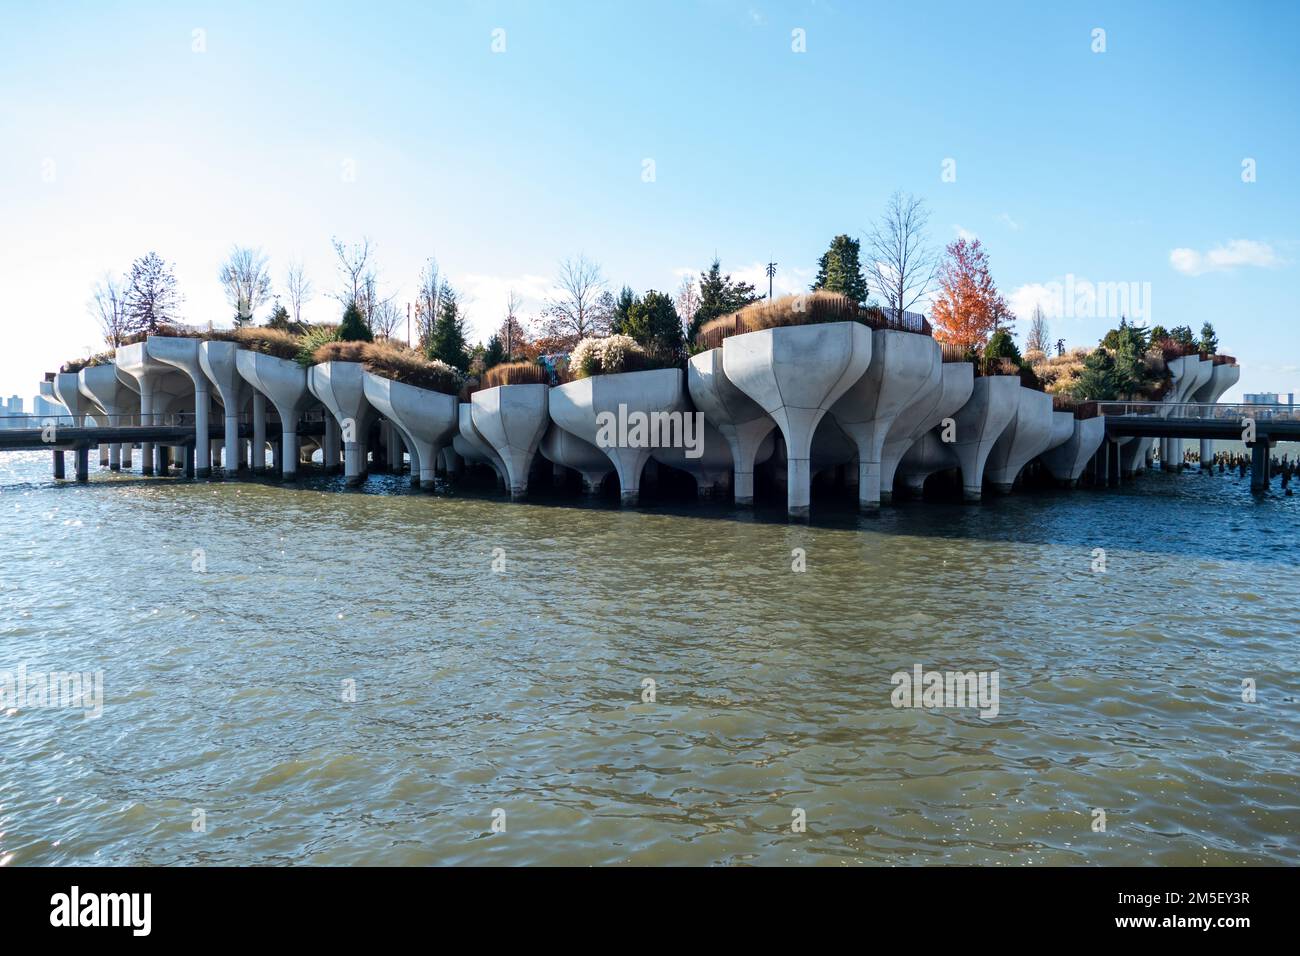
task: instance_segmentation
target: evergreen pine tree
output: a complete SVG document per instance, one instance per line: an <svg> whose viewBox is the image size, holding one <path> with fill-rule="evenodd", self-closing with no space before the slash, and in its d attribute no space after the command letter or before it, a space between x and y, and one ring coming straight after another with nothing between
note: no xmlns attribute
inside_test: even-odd
<svg viewBox="0 0 1300 956"><path fill-rule="evenodd" d="M715 258L707 271L701 274L699 284L700 306L692 320L686 339L693 341L701 326L712 319L732 313L761 298L752 284L737 281L733 283L730 276L721 274L719 259Z"/></svg>
<svg viewBox="0 0 1300 956"><path fill-rule="evenodd" d="M632 307L640 301L635 295L630 287L624 285L614 303L612 314L610 329L611 334L629 334L626 330L626 325L629 313Z"/></svg>
<svg viewBox="0 0 1300 956"><path fill-rule="evenodd" d="M1208 320L1203 325L1201 330L1199 346L1201 351L1209 355L1217 354L1219 342L1213 326Z"/></svg>
<svg viewBox="0 0 1300 956"><path fill-rule="evenodd" d="M1074 387L1074 393L1082 399L1097 401L1113 400L1118 397L1115 369L1115 361L1105 349L1097 348L1084 360L1083 368Z"/></svg>
<svg viewBox="0 0 1300 956"><path fill-rule="evenodd" d="M506 359L504 346L499 336L495 334L489 338L483 357L484 370L490 369L496 365L503 363Z"/></svg>
<svg viewBox="0 0 1300 956"><path fill-rule="evenodd" d="M868 287L860 266L860 242L842 233L833 239L827 251L820 257L817 276L811 288L815 291L822 290L843 294L860 305L868 298Z"/></svg>
<svg viewBox="0 0 1300 956"><path fill-rule="evenodd" d="M467 371L469 367L470 357L467 347L464 324L455 292L445 282L440 291L439 312L429 339L428 353L430 358L440 360L462 371Z"/></svg>
<svg viewBox="0 0 1300 956"><path fill-rule="evenodd" d="M341 324L338 330L337 338L341 341L373 341L373 334L366 324L359 308L355 301L348 304L344 312Z"/></svg>
<svg viewBox="0 0 1300 956"><path fill-rule="evenodd" d="M661 353L678 352L684 344L681 320L670 296L651 289L630 307L623 334L627 334L649 350Z"/></svg>

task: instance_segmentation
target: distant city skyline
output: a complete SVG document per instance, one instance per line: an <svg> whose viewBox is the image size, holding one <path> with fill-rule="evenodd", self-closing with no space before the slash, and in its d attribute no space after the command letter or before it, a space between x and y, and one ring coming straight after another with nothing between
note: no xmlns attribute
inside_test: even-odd
<svg viewBox="0 0 1300 956"><path fill-rule="evenodd" d="M175 266L187 323L229 325L232 314L216 275L232 244L263 249L280 294L289 262L301 261L317 290L305 318L337 319L332 238L373 240L383 290L404 307L429 256L466 298L473 341L500 325L511 288L534 317L549 293L559 260L583 253L600 264L611 288L670 291L719 256L724 270L767 292L766 263L776 261L775 294L807 289L820 255L838 232L861 238L896 188L925 197L934 244L977 235L988 249L994 276L1024 328L1035 303L1048 307L1051 338L1091 347L1124 310L1150 325L1215 324L1223 350L1240 358L1242 379L1229 394L1300 391L1300 350L1294 330L1300 75L1290 46L1300 15L1294 7L1271 8L1269 31L1234 6L1093 4L1079 9L1010 6L770 4L715 1L645 6L473 4L281 7L158 3L23 9L0 38L0 189L0 278L9 296L8 345L0 354L0 393L32 397L43 372L104 346L87 308L94 282L153 249Z"/></svg>

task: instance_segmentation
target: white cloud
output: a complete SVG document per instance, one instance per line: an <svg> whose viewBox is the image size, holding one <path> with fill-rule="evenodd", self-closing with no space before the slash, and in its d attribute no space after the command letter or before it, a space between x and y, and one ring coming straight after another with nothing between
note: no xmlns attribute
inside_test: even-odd
<svg viewBox="0 0 1300 956"><path fill-rule="evenodd" d="M973 242L979 238L975 232L969 230L958 224L953 224L953 230L957 237L968 242Z"/></svg>
<svg viewBox="0 0 1300 956"><path fill-rule="evenodd" d="M1047 318L1059 318L1062 311L1060 289L1053 290L1043 283L1031 283L1019 286L1007 296L1008 305L1011 311L1019 318L1026 319L1032 315L1036 305L1041 308Z"/></svg>
<svg viewBox="0 0 1300 956"><path fill-rule="evenodd" d="M1021 225L1016 221L1007 213L1003 212L997 219L1014 231L1019 231Z"/></svg>
<svg viewBox="0 0 1300 956"><path fill-rule="evenodd" d="M1187 247L1176 248L1169 253L1170 265L1177 271L1190 276L1197 276L1208 272L1227 271L1241 267L1250 266L1264 268L1274 268L1282 265L1282 260L1269 243L1252 240L1237 239L1215 247L1204 253Z"/></svg>
<svg viewBox="0 0 1300 956"><path fill-rule="evenodd" d="M505 276L472 273L450 277L451 283L465 299L472 339L487 339L504 320L508 293L513 290L522 300L519 314L530 318L540 312L545 300L555 294L554 281L548 277L532 274Z"/></svg>

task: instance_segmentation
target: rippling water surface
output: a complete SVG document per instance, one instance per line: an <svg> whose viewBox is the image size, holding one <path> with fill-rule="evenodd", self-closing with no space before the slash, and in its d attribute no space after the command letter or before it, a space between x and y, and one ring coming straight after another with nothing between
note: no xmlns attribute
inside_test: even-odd
<svg viewBox="0 0 1300 956"><path fill-rule="evenodd" d="M1295 864L1300 858L1300 599L1296 585L1300 500L1250 497L1246 478L1148 475L1120 490L1027 494L982 504L908 503L870 519L824 507L814 526L787 525L777 508L753 515L700 505L624 510L563 500L511 505L490 496L429 497L378 475L358 494L320 477L291 488L248 482L190 483L93 472L89 486L52 485L47 454L0 453L0 671L103 670L105 709L97 720L69 708L0 710L0 864L895 863ZM1000 714L985 720L972 711L894 709L890 674L924 668L999 671ZM794 548L806 549L807 572L791 572ZM1094 548L1106 549L1106 573L1093 572ZM1257 702L1242 702L1245 678L1257 683ZM1095 808L1106 810L1106 832L1092 831ZM796 809L806 812L807 832L791 832ZM644 679L655 681L656 702L642 703Z"/></svg>

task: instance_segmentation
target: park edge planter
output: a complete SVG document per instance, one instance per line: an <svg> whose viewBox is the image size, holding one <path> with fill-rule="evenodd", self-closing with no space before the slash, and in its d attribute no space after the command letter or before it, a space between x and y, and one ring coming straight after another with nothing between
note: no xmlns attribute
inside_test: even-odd
<svg viewBox="0 0 1300 956"><path fill-rule="evenodd" d="M923 404L938 394L941 384L941 350L931 337L893 330L875 330L872 334L871 361L866 371L830 409L830 414L857 447L859 507L866 511L878 508L881 498L881 454L890 429L899 416L918 403Z"/></svg>
<svg viewBox="0 0 1300 956"><path fill-rule="evenodd" d="M738 505L753 505L754 469L760 462L759 453L764 444L775 445L769 439L776 427L776 421L727 378L723 365L723 353L720 347L699 353L688 360L687 371L688 390L695 405L729 444L733 467L733 497ZM772 454L769 449L763 461Z"/></svg>
<svg viewBox="0 0 1300 956"><path fill-rule="evenodd" d="M835 322L823 324L775 327L728 337L723 341L723 368L728 379L774 419L785 441L787 460L787 512L799 518L809 513L811 490L811 445L817 427L832 405L860 379L870 365L872 352L872 330L857 322Z"/></svg>
<svg viewBox="0 0 1300 956"><path fill-rule="evenodd" d="M401 431L413 456L412 473L417 473L421 488L432 489L436 484L436 467L439 454L450 445L459 427L459 409L456 397L388 379L367 371L363 377L364 394L369 403Z"/></svg>
<svg viewBox="0 0 1300 956"><path fill-rule="evenodd" d="M608 457L618 475L621 502L634 505L638 500L641 474L656 448L663 447L663 429L656 423L675 422L682 428L676 434L683 435L688 424L685 419L692 411L684 386L684 374L681 369L669 368L642 371L592 375L552 388L549 394L549 415L557 425L599 449Z"/></svg>
<svg viewBox="0 0 1300 956"><path fill-rule="evenodd" d="M527 496L529 471L541 441L551 424L549 412L549 385L535 383L494 386L474 392L470 401L472 421L480 437L493 448L505 468L508 489L513 500Z"/></svg>

